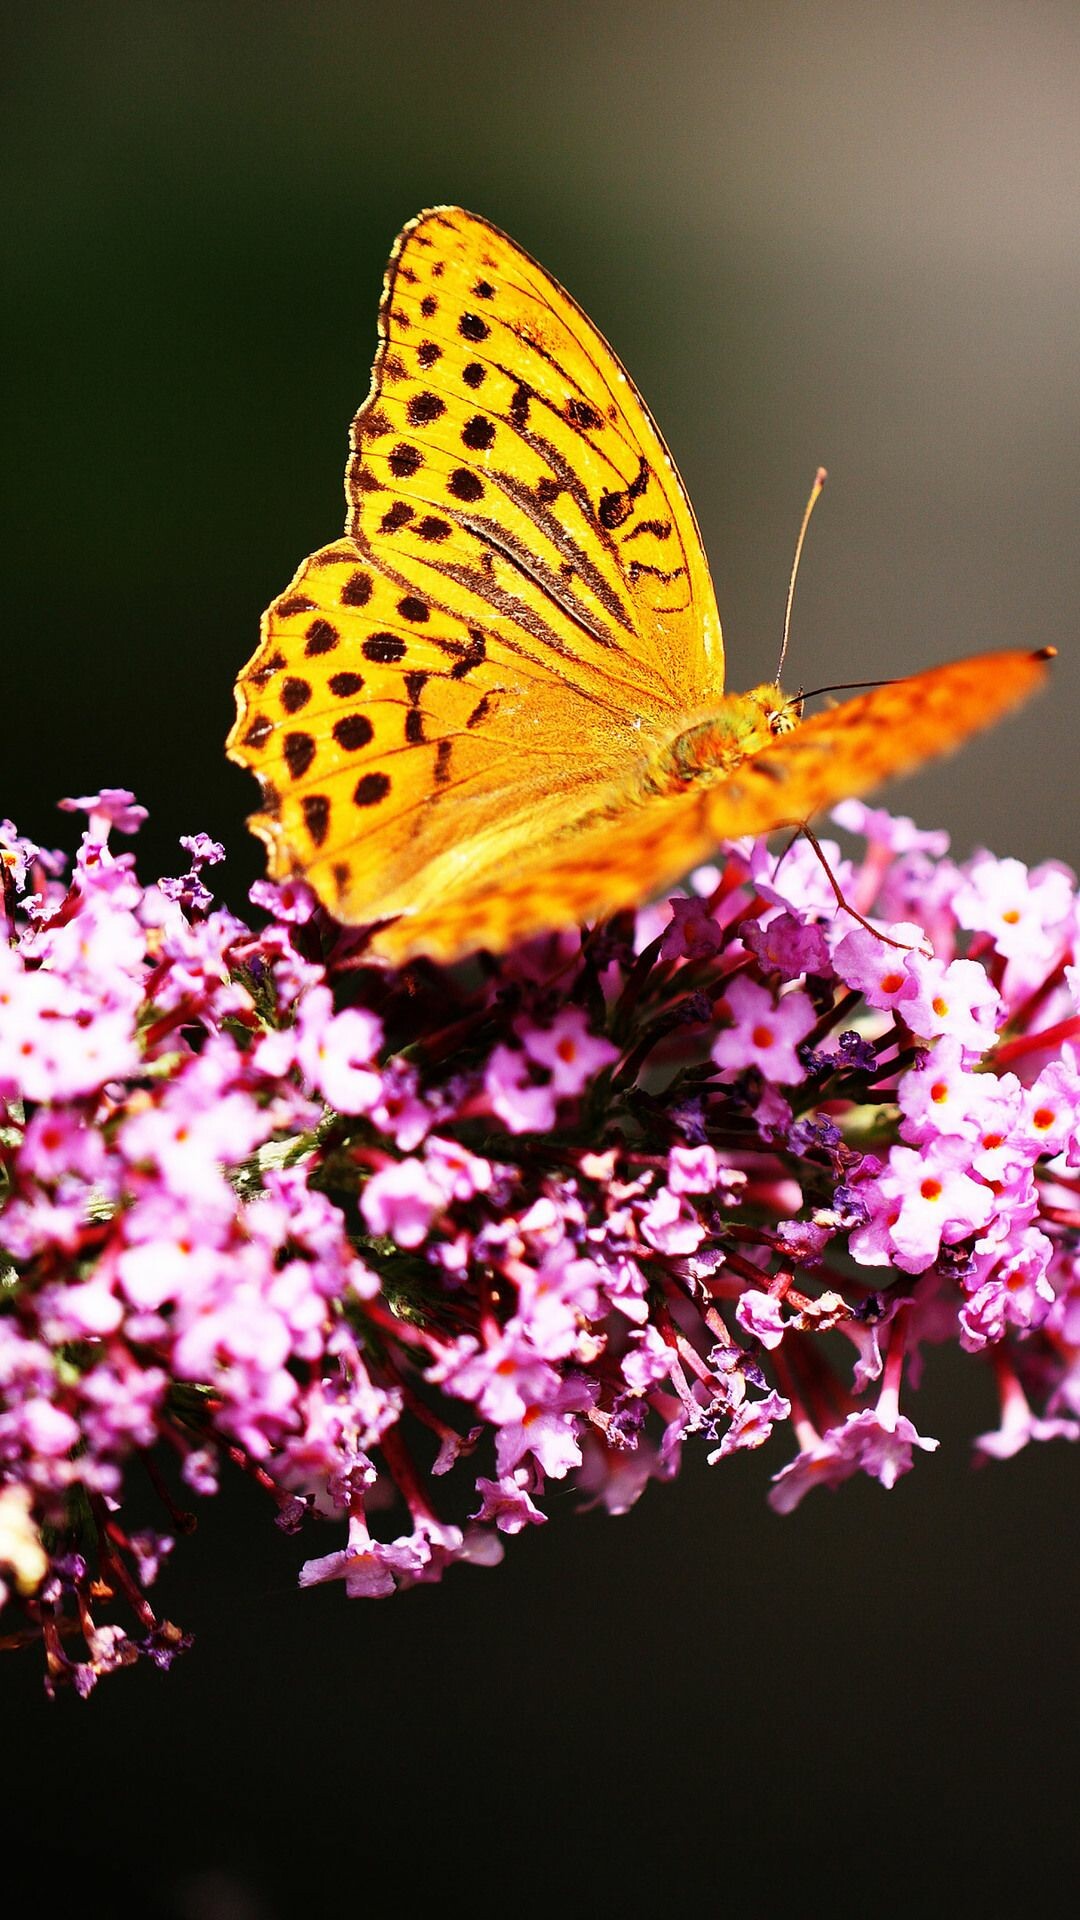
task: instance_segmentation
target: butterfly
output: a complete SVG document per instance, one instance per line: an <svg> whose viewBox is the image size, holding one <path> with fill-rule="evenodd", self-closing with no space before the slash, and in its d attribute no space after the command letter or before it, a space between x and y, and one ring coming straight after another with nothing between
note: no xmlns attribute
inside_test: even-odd
<svg viewBox="0 0 1080 1920"><path fill-rule="evenodd" d="M264 805L249 823L266 844L272 878L302 877L339 923L372 927L368 951L396 963L424 954L446 962L479 947L498 952L526 936L606 916L671 886L726 839L804 823L815 813L946 751L1017 704L1044 678L1047 653L1007 650L969 658L887 684L803 720L801 703L772 684L728 694L720 623L699 526L652 416L618 359L576 303L530 256L490 223L455 206L423 211L399 235L386 272L371 390L352 423L345 536L311 555L264 616L260 646L240 676L228 753L260 778Z"/></svg>

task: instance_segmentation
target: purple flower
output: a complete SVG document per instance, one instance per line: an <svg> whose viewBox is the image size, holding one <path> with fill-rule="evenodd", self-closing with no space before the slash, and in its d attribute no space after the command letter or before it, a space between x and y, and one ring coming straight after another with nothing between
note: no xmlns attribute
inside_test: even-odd
<svg viewBox="0 0 1080 1920"><path fill-rule="evenodd" d="M828 944L821 928L815 924L806 922L790 911L782 911L773 915L765 925L746 921L740 928L741 938L764 970L778 972L784 979L792 980L808 974L827 975L830 965Z"/></svg>
<svg viewBox="0 0 1080 1920"><path fill-rule="evenodd" d="M664 933L661 952L665 960L706 958L720 951L725 943L724 933L709 910L706 902L696 896L675 896L670 901L671 919Z"/></svg>
<svg viewBox="0 0 1080 1920"><path fill-rule="evenodd" d="M674 900L456 969L369 966L355 935L334 929L301 882L255 889L273 919L258 932L212 902L200 876L222 853L204 834L184 836L191 872L144 887L109 835L137 827L142 811L119 790L85 800L91 821L71 869L0 827L6 930L0 945L0 1256L8 1312L0 1318L0 1586L48 1646L50 1687L65 1679L80 1692L139 1657L167 1665L187 1637L153 1615L146 1592L179 1525L133 1529L127 1515L140 1457L168 1453L193 1499L214 1496L222 1456L242 1467L284 1530L336 1527L333 1549L305 1560L301 1585L340 1579L349 1595L378 1597L439 1578L459 1561L494 1566L509 1538L547 1518L550 1486L622 1513L702 1440L714 1464L763 1445L786 1424L798 1453L775 1477L772 1503L787 1512L810 1486L869 1473L887 1487L932 1447L902 1407L945 1342L993 1367L1002 1401L1001 1428L977 1442L981 1458L1080 1430L1080 1054L1080 921L1074 880L1060 866L946 859L947 841L868 809L842 812L871 842L856 863L825 847L845 896L893 936L844 920L815 854L796 844L779 861L764 842L733 843ZM129 1605L131 1633L103 1617Z"/></svg>

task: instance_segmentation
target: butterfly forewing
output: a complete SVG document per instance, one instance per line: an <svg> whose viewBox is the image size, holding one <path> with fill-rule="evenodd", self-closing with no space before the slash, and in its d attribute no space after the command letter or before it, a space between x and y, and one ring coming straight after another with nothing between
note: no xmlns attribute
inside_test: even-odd
<svg viewBox="0 0 1080 1920"><path fill-rule="evenodd" d="M347 538L311 557L264 619L262 644L237 685L239 716L228 747L263 782L264 810L252 823L267 841L274 877L301 872L338 917L351 923L426 907L539 835L547 838L616 799L651 740L670 736L721 666L719 623L694 517L653 424L613 354L566 294L519 248L485 223L453 208L420 216L401 236L388 269L372 389L353 425Z"/></svg>
<svg viewBox="0 0 1080 1920"><path fill-rule="evenodd" d="M400 237L388 269L372 393L355 420L347 489L353 536L379 546L390 495L400 502L396 516L412 560L436 571L454 559L418 533L426 512L473 531L502 574L499 591L522 593L539 626L558 607L569 621L568 660L572 681L598 674L685 710L721 689L723 665L715 598L694 516L662 440L636 390L610 348L565 291L504 234L459 208L422 214ZM550 643L525 617L523 640L543 652ZM493 604L481 581L470 581L482 602Z"/></svg>

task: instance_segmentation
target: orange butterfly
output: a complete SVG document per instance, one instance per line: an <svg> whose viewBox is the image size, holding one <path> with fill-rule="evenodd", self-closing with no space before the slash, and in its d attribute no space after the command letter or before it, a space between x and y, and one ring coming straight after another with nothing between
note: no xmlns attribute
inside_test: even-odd
<svg viewBox="0 0 1080 1920"><path fill-rule="evenodd" d="M369 950L396 962L423 953L442 959L612 913L671 885L726 838L788 826L949 749L1017 704L1044 678L1046 653L1006 651L974 657L883 686L808 719L777 684L725 694L722 634L699 529L664 442L627 373L579 307L537 263L488 222L455 207L422 212L398 237L387 272L371 391L352 424L346 537L312 555L264 616L261 644L240 678L229 754L261 779L264 809L250 823L267 844L272 877L303 876L339 922L376 925Z"/></svg>

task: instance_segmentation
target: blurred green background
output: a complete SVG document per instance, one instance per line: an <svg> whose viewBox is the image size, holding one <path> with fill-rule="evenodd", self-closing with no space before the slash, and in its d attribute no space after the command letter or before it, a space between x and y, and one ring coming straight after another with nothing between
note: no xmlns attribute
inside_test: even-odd
<svg viewBox="0 0 1080 1920"><path fill-rule="evenodd" d="M50 845L72 833L54 800L106 784L130 784L152 811L139 851L144 875L175 869L177 834L205 828L228 844L224 889L238 908L261 857L243 827L254 785L222 758L234 675L254 646L261 608L341 525L347 423L368 386L382 269L395 232L424 204L457 200L501 224L565 283L614 344L654 409L694 500L714 569L735 686L773 672L795 528L817 463L832 475L803 566L788 679L808 685L909 671L983 647L1058 645L1052 695L896 794L897 804L969 847L1080 862L1075 806L1080 402L1080 12L1064 2L663 4L396 3L109 5L23 7L7 25L5 97L9 530L0 809ZM1066 1512L1076 1458L1060 1445L971 1479L964 1436L994 1423L993 1392L972 1367L936 1381L918 1422L944 1445L889 1497L867 1486L815 1497L786 1524L761 1506L778 1455L693 1471L620 1522L574 1518L564 1497L540 1536L512 1543L507 1566L376 1608L292 1590L297 1554L245 1495L213 1506L162 1589L163 1604L201 1637L173 1676L120 1675L85 1709L44 1710L30 1663L4 1670L21 1711L23 1842L37 1867L106 1889L106 1909L202 1920L272 1920L370 1902L385 1868L406 1913L455 1889L477 1912L631 1913L692 1900L708 1912L1013 1910L1076 1856L1066 1782L1076 1762L1075 1551Z"/></svg>

